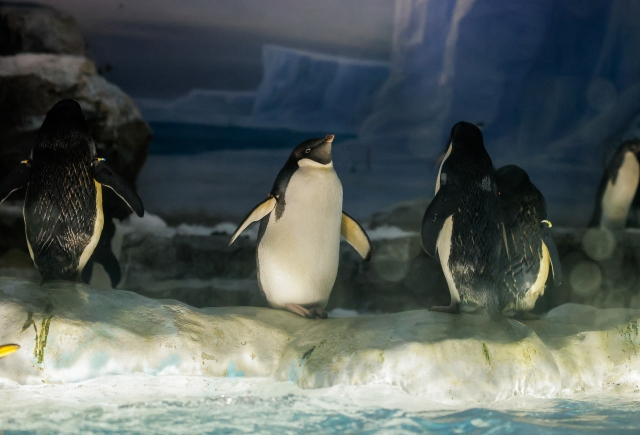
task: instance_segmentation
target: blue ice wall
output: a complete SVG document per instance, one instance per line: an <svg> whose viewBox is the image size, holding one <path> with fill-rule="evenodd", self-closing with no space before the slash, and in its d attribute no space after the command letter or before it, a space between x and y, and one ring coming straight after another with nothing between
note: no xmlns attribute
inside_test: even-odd
<svg viewBox="0 0 640 435"><path fill-rule="evenodd" d="M452 125L461 119L482 124L487 148L497 165L515 163L525 167L546 196L552 212L568 223L577 224L587 222L604 160L621 139L630 135L635 118L640 114L640 4L632 0L594 0L590 1L542 0L526 2L508 2L493 0L409 0L396 2L391 72L376 101L373 114L363 121L359 137L381 149L391 142L395 147L404 146L407 153L426 158L437 155L443 148Z"/></svg>

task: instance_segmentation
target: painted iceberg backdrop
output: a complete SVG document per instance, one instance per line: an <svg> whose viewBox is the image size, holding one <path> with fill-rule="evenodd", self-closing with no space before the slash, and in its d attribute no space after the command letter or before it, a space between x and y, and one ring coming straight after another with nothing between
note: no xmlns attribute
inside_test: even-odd
<svg viewBox="0 0 640 435"><path fill-rule="evenodd" d="M489 0L396 1L390 63L345 58L275 46L263 47L263 83L253 92L195 91L172 102L138 100L143 114L151 120L173 120L337 133L336 162L343 161L343 174L358 172L353 182L347 180L344 190L359 189L354 196L371 198L376 207L415 197L430 197L435 178L434 161L443 149L451 126L462 119L482 125L488 150L497 166L512 163L524 167L547 198L551 218L565 225L583 225L588 221L603 164L621 140L640 137L640 58L634 53L640 42L637 20L640 14L635 2L596 0L586 4L554 0L509 5ZM358 139L340 143L340 133L356 134ZM366 214L374 208L362 204ZM284 142L283 149L295 146ZM378 190L383 199L374 198ZM368 190L373 182L377 189Z"/></svg>
<svg viewBox="0 0 640 435"><path fill-rule="evenodd" d="M256 92L242 92L214 90L195 90L175 100L140 99L136 101L147 119L154 121L165 121L199 123L219 125L240 125L250 127L280 128L305 131L330 131L336 133L356 133L365 118L370 114L375 96L389 75L389 64L384 62L353 59L320 53L316 53L267 44L263 49L263 79Z"/></svg>

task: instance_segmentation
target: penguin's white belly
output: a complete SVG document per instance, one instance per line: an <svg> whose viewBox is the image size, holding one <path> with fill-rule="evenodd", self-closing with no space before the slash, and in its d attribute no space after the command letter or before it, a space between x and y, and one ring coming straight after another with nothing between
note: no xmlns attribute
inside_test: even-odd
<svg viewBox="0 0 640 435"><path fill-rule="evenodd" d="M602 200L602 211L601 226L610 229L621 229L625 227L629 209L635 195L640 177L640 166L634 154L626 151L622 165L619 169L615 184L609 181L604 192Z"/></svg>
<svg viewBox="0 0 640 435"><path fill-rule="evenodd" d="M437 243L437 249L442 268L451 294L452 303L460 302L460 296L454 280L452 274L449 264L449 259L451 248L451 242L453 223L453 216L449 216L446 220L438 236Z"/></svg>
<svg viewBox="0 0 640 435"><path fill-rule="evenodd" d="M285 195L285 210L278 220L275 209L269 216L269 221L258 247L258 265L260 285L271 305L276 308L281 308L290 303L305 306L316 305L325 308L337 274L339 256L340 228L342 213L342 186L333 168L303 167L294 172L287 187Z"/></svg>

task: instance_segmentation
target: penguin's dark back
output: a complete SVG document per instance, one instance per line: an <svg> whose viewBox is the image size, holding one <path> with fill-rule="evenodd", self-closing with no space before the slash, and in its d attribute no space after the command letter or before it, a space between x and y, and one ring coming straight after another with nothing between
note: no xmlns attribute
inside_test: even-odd
<svg viewBox="0 0 640 435"><path fill-rule="evenodd" d="M543 195L530 181L527 176L521 181L516 181L501 177L502 167L497 176L500 203L503 211L506 241L506 248L501 258L505 277L503 284L507 293L500 295L505 299L503 305L507 305L510 299L509 294L520 298L524 296L531 283L535 282L538 276L542 254L542 240L540 232L540 226L546 217L546 205Z"/></svg>
<svg viewBox="0 0 640 435"><path fill-rule="evenodd" d="M90 241L94 231L97 214L96 205L97 190L91 173L91 163L95 155L95 148L91 138L83 123L78 129L74 123L48 124L46 119L40 131L32 156L32 169L25 200L25 217L27 237L34 254L34 258L44 280L53 278L66 279L75 279L79 259L84 249Z"/></svg>
<svg viewBox="0 0 640 435"><path fill-rule="evenodd" d="M484 280L488 282L496 282L500 273L499 260L502 244L502 229L503 219L497 196L497 190L493 166L491 160L483 146L471 153L466 149L453 147L450 157L443 164L442 173L447 175L446 183L450 191L455 192L460 205L453 219L450 261L455 275L456 264L473 268L473 273L460 273L456 280L461 286L460 290L464 291L464 287L473 288L478 284L477 280ZM469 300L474 300L474 295L469 294L465 297ZM485 297L478 293L477 297Z"/></svg>

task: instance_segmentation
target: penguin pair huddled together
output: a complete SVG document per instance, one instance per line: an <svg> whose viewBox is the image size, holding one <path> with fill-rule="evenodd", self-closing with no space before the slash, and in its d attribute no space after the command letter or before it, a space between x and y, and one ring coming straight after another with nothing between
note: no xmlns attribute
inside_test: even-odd
<svg viewBox="0 0 640 435"><path fill-rule="evenodd" d="M551 223L546 220L546 206L543 196L531 182L525 171L514 165L505 166L496 171L484 146L482 134L478 126L461 121L452 128L448 148L441 164L436 182L435 196L423 216L421 235L423 248L431 257L438 253L451 296L451 306L431 308L436 311L459 312L461 303L474 303L483 307L492 315L508 310L525 311L532 309L538 296L543 294L550 267L557 286L560 282L561 276L559 257L550 230Z"/></svg>
<svg viewBox="0 0 640 435"><path fill-rule="evenodd" d="M307 318L327 318L325 309L338 271L340 236L344 237L366 261L372 256L370 240L361 226L342 210L343 191L340 181L333 167L332 154L333 134L325 137L307 140L296 147L277 176L270 194L250 212L232 235L230 245L250 223L260 220L256 254L258 283L269 304L274 308L287 310Z"/></svg>
<svg viewBox="0 0 640 435"><path fill-rule="evenodd" d="M44 282L52 279L77 280L98 245L104 224L102 197L102 187L109 187L139 216L145 214L142 201L131 187L109 167L104 159L97 157L95 146L79 104L73 100L64 100L59 102L48 112L36 138L36 143L28 160L23 160L5 179L0 185L0 202L4 201L13 191L26 187L26 192L23 212L24 216L27 244L32 259ZM106 247L104 252L98 252L97 261L117 261L110 250Z"/></svg>

